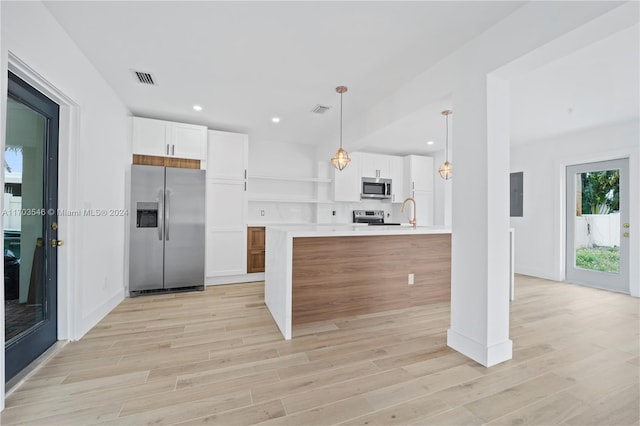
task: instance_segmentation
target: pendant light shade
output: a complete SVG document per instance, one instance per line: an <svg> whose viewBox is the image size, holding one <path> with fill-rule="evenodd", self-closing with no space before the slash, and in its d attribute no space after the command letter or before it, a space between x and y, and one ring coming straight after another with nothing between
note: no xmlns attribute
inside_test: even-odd
<svg viewBox="0 0 640 426"><path fill-rule="evenodd" d="M331 159L333 166L337 169L341 171L345 169L351 160L348 152L343 149L342 144L342 132L343 112L342 99L343 95L348 89L344 86L340 86L336 88L336 92L340 93L340 147Z"/></svg>
<svg viewBox="0 0 640 426"><path fill-rule="evenodd" d="M448 160L448 152L449 130L449 115L453 114L452 110L446 110L442 111L442 115L445 115L446 119L446 140L445 157L445 161L438 170L440 177L446 180L451 179L453 172L451 163Z"/></svg>
<svg viewBox="0 0 640 426"><path fill-rule="evenodd" d="M351 160L349 154L341 146L338 151L334 155L331 160L334 167L341 171L349 164Z"/></svg>

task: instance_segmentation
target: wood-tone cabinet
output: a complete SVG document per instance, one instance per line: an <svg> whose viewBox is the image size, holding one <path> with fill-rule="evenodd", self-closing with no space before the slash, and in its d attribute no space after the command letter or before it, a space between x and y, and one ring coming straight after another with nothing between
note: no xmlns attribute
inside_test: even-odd
<svg viewBox="0 0 640 426"><path fill-rule="evenodd" d="M207 154L207 128L204 126L136 117L133 117L133 135L132 142L133 154L163 157L171 157L198 160L206 160Z"/></svg>
<svg viewBox="0 0 640 426"><path fill-rule="evenodd" d="M248 227L247 236L247 273L265 272L265 227Z"/></svg>

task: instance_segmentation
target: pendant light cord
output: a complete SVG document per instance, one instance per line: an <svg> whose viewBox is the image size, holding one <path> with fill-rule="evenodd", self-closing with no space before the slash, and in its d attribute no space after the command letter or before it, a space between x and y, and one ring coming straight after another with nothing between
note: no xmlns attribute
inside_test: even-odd
<svg viewBox="0 0 640 426"><path fill-rule="evenodd" d="M447 114L446 117L446 157L445 161L448 162L448 145L449 133L449 129L448 120L449 114Z"/></svg>
<svg viewBox="0 0 640 426"><path fill-rule="evenodd" d="M342 142L343 124L343 93L340 93L341 99L341 107L340 126L340 148L342 148Z"/></svg>

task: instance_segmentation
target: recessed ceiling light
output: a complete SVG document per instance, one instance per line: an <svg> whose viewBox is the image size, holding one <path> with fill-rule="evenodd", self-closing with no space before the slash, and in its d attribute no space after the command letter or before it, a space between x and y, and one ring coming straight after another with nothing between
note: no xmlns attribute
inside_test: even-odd
<svg viewBox="0 0 640 426"><path fill-rule="evenodd" d="M280 118L278 117L273 117L272 120L273 123L278 123L280 122Z"/></svg>
<svg viewBox="0 0 640 426"><path fill-rule="evenodd" d="M202 106L198 105L194 105L193 108L196 111L201 111L203 110Z"/></svg>
<svg viewBox="0 0 640 426"><path fill-rule="evenodd" d="M427 140L427 145L434 145L435 142L433 140L429 140L428 142Z"/></svg>

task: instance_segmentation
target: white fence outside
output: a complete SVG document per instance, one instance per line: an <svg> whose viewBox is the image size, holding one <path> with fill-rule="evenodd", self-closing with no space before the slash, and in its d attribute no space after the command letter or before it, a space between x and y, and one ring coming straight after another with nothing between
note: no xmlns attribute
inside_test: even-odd
<svg viewBox="0 0 640 426"><path fill-rule="evenodd" d="M599 246L616 247L620 245L620 213L612 213L610 214L585 214L575 218L575 247L579 248Z"/></svg>

